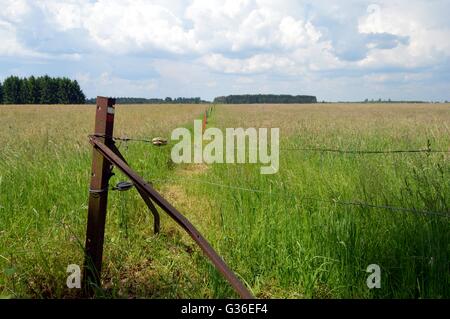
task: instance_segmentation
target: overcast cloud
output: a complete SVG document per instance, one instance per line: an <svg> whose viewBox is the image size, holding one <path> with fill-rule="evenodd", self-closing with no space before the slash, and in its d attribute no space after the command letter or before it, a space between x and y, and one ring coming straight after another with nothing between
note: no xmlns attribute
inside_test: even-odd
<svg viewBox="0 0 450 319"><path fill-rule="evenodd" d="M203 0L183 1L117 0L0 0L0 80L12 74L21 76L38 75L66 76L77 79L88 97L99 95L153 97L201 96L207 100L219 95L246 93L314 94L321 100L359 100L367 98L441 100L450 100L450 1L440 0L357 1L293 0Z"/></svg>

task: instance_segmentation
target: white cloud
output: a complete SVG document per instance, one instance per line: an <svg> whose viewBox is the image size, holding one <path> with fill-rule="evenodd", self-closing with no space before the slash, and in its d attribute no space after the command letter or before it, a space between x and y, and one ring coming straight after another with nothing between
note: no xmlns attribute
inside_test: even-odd
<svg viewBox="0 0 450 319"><path fill-rule="evenodd" d="M19 41L17 36L15 27L11 24L7 22L0 20L0 56L14 56L18 57L18 56L26 58L47 58L48 56L47 54L35 51L26 47Z"/></svg>
<svg viewBox="0 0 450 319"><path fill-rule="evenodd" d="M281 35L281 42L284 46L288 48L297 47L305 47L309 44L318 42L321 37L321 33L311 24L311 22L304 23L301 21L297 21L289 16L282 19L279 26L280 31Z"/></svg>
<svg viewBox="0 0 450 319"><path fill-rule="evenodd" d="M418 67L435 63L445 57L450 57L450 25L434 24L433 16L441 14L437 9L428 2L390 2L385 1L380 5L372 5L368 7L367 15L361 17L359 20L358 30L362 33L369 34L382 34L387 33L395 35L408 37L409 41L408 45L401 45L390 50L375 50L370 53L364 61L362 61L361 66L371 66L394 65L408 67Z"/></svg>
<svg viewBox="0 0 450 319"><path fill-rule="evenodd" d="M233 59L225 57L220 54L211 54L202 59L204 63L212 69L218 72L244 74L259 73L271 70L280 70L294 65L293 61L286 57L269 54L258 54L246 59Z"/></svg>
<svg viewBox="0 0 450 319"><path fill-rule="evenodd" d="M90 87L89 92L96 92L93 96L97 95L104 96L121 96L118 92L128 91L131 96L146 96L150 92L155 93L158 86L157 82L153 79L145 80L133 80L120 78L108 72L104 72L98 75L92 75L88 72L79 72L74 75L74 78L79 82L82 87Z"/></svg>
<svg viewBox="0 0 450 319"><path fill-rule="evenodd" d="M17 57L11 67L3 66L0 76L5 76L9 70L25 69L31 61L44 62L50 67L64 61L84 68L78 74L89 74L89 78L101 81L102 85L137 93L157 87L169 91L161 86L194 87L204 86L215 90L220 88L219 76L235 76L235 85L249 86L260 82L250 79L264 75L265 87L279 88L282 77L294 81L298 78L303 80L320 79L331 86L332 81L347 81L351 77L379 85L402 79L413 82L436 81L429 69L439 70L436 65L445 65L439 78L447 80L450 60L450 23L447 17L450 4L445 0L425 1L397 1L379 0L375 6L368 0L354 0L332 4L324 0L308 1L286 0L275 1L267 0L96 0L0 0L0 57ZM134 56L146 58L156 74L149 74L145 80L145 72L134 66L136 76L124 69L130 62L116 64L104 61L129 61ZM81 77L86 85L95 86L94 80L89 81ZM427 73L426 77L416 75L421 72ZM20 63L21 59L27 60L27 65Z"/></svg>
<svg viewBox="0 0 450 319"><path fill-rule="evenodd" d="M271 2L244 0L238 1L232 0L222 1L214 0L210 1L200 0L194 0L191 5L187 8L185 17L193 23L192 31L200 53L222 53L226 52L237 53L260 50L265 51L274 51L292 50L298 47L307 46L320 40L321 34L310 21L304 21L300 18L293 17L282 1L278 7Z"/></svg>
<svg viewBox="0 0 450 319"><path fill-rule="evenodd" d="M76 28L83 28L83 16L90 11L87 10L89 3L88 1L80 0L48 0L46 1L42 1L36 2L36 6L42 10L49 22L53 24L54 27L61 31L65 31Z"/></svg>
<svg viewBox="0 0 450 319"><path fill-rule="evenodd" d="M96 42L105 48L114 52L125 53L136 51L150 50L158 50L167 51L173 53L185 53L191 51L195 45L191 32L183 30L182 20L165 7L144 0L111 1L101 0L92 5L89 13L84 22L85 27Z"/></svg>
<svg viewBox="0 0 450 319"><path fill-rule="evenodd" d="M21 56L37 56L38 54L24 47L17 39L15 24L26 23L23 18L30 10L30 9L26 1L22 0L8 0L0 2L1 9L0 14L0 56L12 56L16 55Z"/></svg>
<svg viewBox="0 0 450 319"><path fill-rule="evenodd" d="M27 22L22 19L26 14L30 12L29 2L25 0L3 0L0 2L2 9L0 12L0 17L8 21L16 23L20 23Z"/></svg>

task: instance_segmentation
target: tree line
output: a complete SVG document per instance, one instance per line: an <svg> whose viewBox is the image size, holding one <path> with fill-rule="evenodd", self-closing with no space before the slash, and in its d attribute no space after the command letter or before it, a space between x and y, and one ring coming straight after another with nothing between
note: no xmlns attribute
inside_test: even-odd
<svg viewBox="0 0 450 319"><path fill-rule="evenodd" d="M196 104L211 103L203 100L199 97L189 98L180 97L172 99L171 97L166 97L165 99L157 98L147 98L125 97L116 97L116 104ZM87 104L96 104L96 98L92 98L92 99L85 100Z"/></svg>
<svg viewBox="0 0 450 319"><path fill-rule="evenodd" d="M313 103L317 103L317 99L315 96L301 95L280 95L266 94L252 95L249 94L245 95L233 95L217 97L215 98L213 103L224 104L265 104L269 103L278 104L292 104Z"/></svg>
<svg viewBox="0 0 450 319"><path fill-rule="evenodd" d="M47 76L36 77L32 76L27 78L22 78L15 76L11 76L5 79L3 83L0 82L0 103L7 104L84 104L86 99L86 98L77 81L64 77L53 78L46 75Z"/></svg>
<svg viewBox="0 0 450 319"><path fill-rule="evenodd" d="M179 97L172 99L171 97L167 97L164 99L156 98L152 98L146 99L148 98L132 97L116 97L116 104L200 104L209 103L211 102L205 101L198 97ZM94 98L86 100L86 104L95 104L97 99Z"/></svg>

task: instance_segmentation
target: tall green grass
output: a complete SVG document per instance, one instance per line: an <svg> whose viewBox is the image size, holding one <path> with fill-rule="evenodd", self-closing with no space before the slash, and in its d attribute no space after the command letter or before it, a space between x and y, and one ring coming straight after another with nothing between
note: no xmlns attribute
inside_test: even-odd
<svg viewBox="0 0 450 319"><path fill-rule="evenodd" d="M70 290L66 287L67 269L68 264L83 265L83 250L86 226L88 191L90 177L92 149L87 136L92 133L94 121L94 108L81 106L13 106L0 108L0 297L73 298L82 296L76 289ZM169 219L162 219L164 233L155 237L153 233L153 218L135 190L125 193L111 192L109 196L104 252L103 273L103 292L100 296L125 298L142 296L163 298L192 296L197 297L208 295L204 288L194 267L185 267L194 261L185 250L178 232L168 232L174 227ZM144 137L167 136L172 128L184 125L202 111L204 106L118 106L116 114L116 135L139 136ZM162 177L172 174L174 168L170 161L170 149L128 143L118 146L133 168L140 172ZM115 176L111 179L110 186L126 178L114 169Z"/></svg>
<svg viewBox="0 0 450 319"><path fill-rule="evenodd" d="M221 231L216 234L214 243L259 296L276 297L339 298L450 298L450 166L448 154L343 155L338 154L281 150L280 173L270 176L259 175L259 165L229 165L217 164L210 167L203 180L256 190L255 192L221 187L213 193L211 184L196 182L191 194L202 194L214 203ZM321 124L304 129L301 135L293 132L281 142L281 148L287 148L291 145L335 147L342 149L365 149L370 150L419 149L431 138L435 148L448 149L449 135L436 135L431 124L405 119L405 115L398 111L397 119L385 118L359 134L355 124L346 126L327 126L329 119L323 118L324 132L330 131L327 139L316 134ZM369 275L366 270L370 264L378 264L381 268L381 289L367 289L366 280ZM337 202L361 202L383 206L387 205L432 213L426 214L341 204ZM211 126L222 126L223 117L232 117L236 114L230 108L218 110ZM215 277L218 295L226 296L220 278ZM255 124L255 120L244 115L248 126ZM338 115L334 124L346 119ZM435 215L431 212L444 212L446 216ZM380 130L396 124L392 129ZM240 110L240 117L246 111Z"/></svg>
<svg viewBox="0 0 450 319"><path fill-rule="evenodd" d="M170 148L156 148L145 144L130 143L119 146L129 163L186 214L258 297L293 298L450 298L450 218L439 216L339 204L335 201L355 201L448 213L450 205L450 166L448 154L342 155L325 153L281 151L279 174L268 176L259 175L260 165L211 165L207 168L191 172L192 167L174 165L170 160ZM92 132L94 111L88 107L18 107L0 107L0 295L6 297L56 298L79 297L79 292L65 288L67 264L82 264L91 156L87 135ZM111 192L109 199L103 269L103 291L98 297L207 298L237 296L186 235L163 214L161 235L153 235L152 217L135 190L124 193ZM428 142L436 149L448 149L450 142L450 113L446 107L433 105L365 106L326 105L322 106L216 106L208 125L218 127L281 127L281 148L312 146L346 149L410 149L425 148ZM180 126L189 126L205 107L201 106L117 107L115 134L136 137L169 136L171 129ZM381 268L381 289L367 289L368 264L378 264ZM203 182L211 182L258 191L226 188ZM116 169L111 185L125 178Z"/></svg>

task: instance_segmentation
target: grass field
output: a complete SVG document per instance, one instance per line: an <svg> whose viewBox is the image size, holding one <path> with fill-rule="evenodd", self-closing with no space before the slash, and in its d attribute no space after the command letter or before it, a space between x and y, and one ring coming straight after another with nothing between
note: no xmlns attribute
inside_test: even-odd
<svg viewBox="0 0 450 319"><path fill-rule="evenodd" d="M118 145L132 167L148 180L193 222L258 298L450 298L450 218L432 212L450 213L450 153L353 154L295 151L294 148L328 148L348 150L388 150L421 149L450 150L450 108L448 104L318 104L314 105L215 105L208 127L280 127L280 171L274 175L259 175L260 164L174 165L170 159L170 146L159 148L138 142ZM83 264L83 249L86 223L88 190L92 150L87 137L93 130L95 109L91 106L0 106L0 295L4 297L71 298L79 296L79 291L66 288L67 264ZM236 297L233 291L204 257L189 237L162 213L162 233L153 236L152 218L136 191L112 192L109 199L103 268L103 298L201 298ZM200 105L119 106L116 112L115 135L134 137L169 136L173 128L183 126L190 127L206 108ZM381 268L381 288L369 290L366 284L366 267L377 263ZM362 202L380 206L392 206L431 212L426 214L343 204L350 202ZM125 179L116 169L111 184Z"/></svg>

